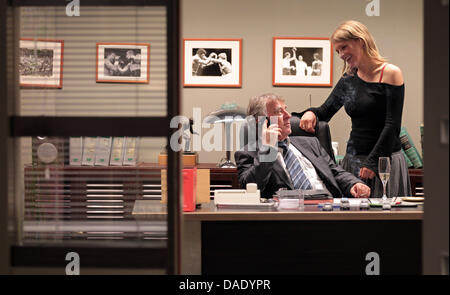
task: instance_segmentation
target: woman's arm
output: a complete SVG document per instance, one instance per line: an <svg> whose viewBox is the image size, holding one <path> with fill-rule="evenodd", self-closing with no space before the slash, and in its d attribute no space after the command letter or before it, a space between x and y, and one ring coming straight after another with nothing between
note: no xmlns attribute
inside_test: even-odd
<svg viewBox="0 0 450 295"><path fill-rule="evenodd" d="M350 76L343 76L336 85L331 93L324 103L319 107L313 107L306 110L300 113L293 112L292 114L301 118L306 112L310 111L314 113L316 117L316 121L324 121L329 122L334 115L343 105L350 89L349 80Z"/></svg>

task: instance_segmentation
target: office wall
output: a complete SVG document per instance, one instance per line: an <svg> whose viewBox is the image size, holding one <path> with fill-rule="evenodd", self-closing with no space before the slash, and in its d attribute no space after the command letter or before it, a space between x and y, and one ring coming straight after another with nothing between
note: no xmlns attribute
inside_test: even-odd
<svg viewBox="0 0 450 295"><path fill-rule="evenodd" d="M309 107L309 94L312 98L312 105L317 106L324 102L331 91L332 87L272 87L272 37L278 36L301 37L329 37L337 26L345 20L352 19L360 21L366 25L375 38L382 55L402 69L405 81L405 101L402 124L407 128L420 151L420 141L419 126L423 121L423 9L421 0L380 0L380 16L367 17L365 10L369 0L342 0L338 1L322 0L237 0L219 1L197 0L182 0L182 38L243 38L242 88L183 88L183 115L192 116L192 107L201 107L203 117L226 102L234 102L246 108L249 97L268 92L275 92L285 97L288 106L291 111L299 111ZM330 122L333 141L339 141L339 154L344 154L351 126L349 118L342 108ZM224 156L224 152L199 152L200 162L216 162ZM333 84L337 83L341 75L342 62L334 52Z"/></svg>

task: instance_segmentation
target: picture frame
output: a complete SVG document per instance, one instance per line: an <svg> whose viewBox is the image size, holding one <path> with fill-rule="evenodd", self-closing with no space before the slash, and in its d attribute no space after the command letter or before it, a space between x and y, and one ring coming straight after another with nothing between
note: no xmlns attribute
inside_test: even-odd
<svg viewBox="0 0 450 295"><path fill-rule="evenodd" d="M150 43L105 43L96 43L96 83L138 83L149 84L150 57Z"/></svg>
<svg viewBox="0 0 450 295"><path fill-rule="evenodd" d="M20 86L25 88L29 87L34 88L54 88L61 89L63 81L63 65L64 41L60 40L34 39L21 38L19 41L19 82Z"/></svg>
<svg viewBox="0 0 450 295"><path fill-rule="evenodd" d="M330 87L334 84L332 80L333 74L333 50L331 42L329 38L313 37L273 37L273 86L309 86Z"/></svg>
<svg viewBox="0 0 450 295"><path fill-rule="evenodd" d="M184 39L183 62L183 85L186 87L235 87L240 88L242 85L242 39Z"/></svg>

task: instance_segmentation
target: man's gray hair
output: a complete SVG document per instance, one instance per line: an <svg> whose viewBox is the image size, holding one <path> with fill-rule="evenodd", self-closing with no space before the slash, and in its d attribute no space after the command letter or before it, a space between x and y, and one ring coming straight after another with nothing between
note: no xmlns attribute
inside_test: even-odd
<svg viewBox="0 0 450 295"><path fill-rule="evenodd" d="M247 110L247 116L251 116L255 117L256 120L258 116L267 116L267 109L266 107L268 102L275 101L279 101L284 102L284 99L279 95L271 93L267 93L259 96L252 97L250 100Z"/></svg>

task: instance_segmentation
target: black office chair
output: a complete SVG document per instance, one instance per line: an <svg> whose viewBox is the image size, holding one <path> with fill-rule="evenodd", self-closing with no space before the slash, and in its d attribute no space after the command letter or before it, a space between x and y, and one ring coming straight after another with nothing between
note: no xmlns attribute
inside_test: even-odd
<svg viewBox="0 0 450 295"><path fill-rule="evenodd" d="M300 118L296 116L292 116L291 121L290 119L291 124L291 128L292 132L290 136L316 136L323 147L333 160L336 164L336 161L332 147L332 142L330 130L328 123L324 121L319 121L316 127L315 134L308 133L299 127Z"/></svg>
<svg viewBox="0 0 450 295"><path fill-rule="evenodd" d="M336 161L332 147L331 141L331 135L328 123L324 121L319 121L317 125L315 134L308 133L299 127L300 118L296 116L292 116L291 121L290 119L292 132L290 136L306 136L310 137L314 136L317 137L320 143L325 150L330 156L336 164ZM242 123L240 131L240 148L248 144L249 133L249 126L257 126L253 123L254 124ZM252 134L251 138L256 138L255 134L256 134L255 130L250 130Z"/></svg>

